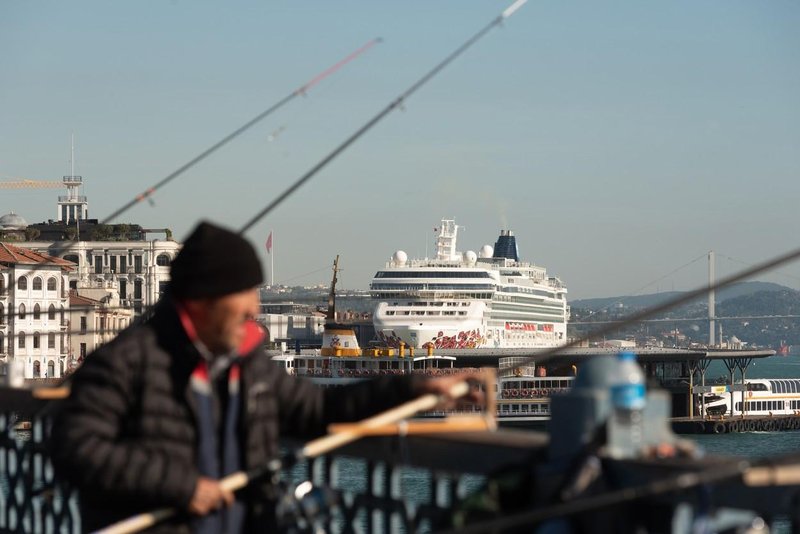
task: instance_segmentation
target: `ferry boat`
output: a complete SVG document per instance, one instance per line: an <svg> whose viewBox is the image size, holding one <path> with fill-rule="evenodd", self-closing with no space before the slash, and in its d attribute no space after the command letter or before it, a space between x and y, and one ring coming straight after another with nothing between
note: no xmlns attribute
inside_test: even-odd
<svg viewBox="0 0 800 534"><path fill-rule="evenodd" d="M705 408L706 414L711 416L728 415L757 415L761 416L780 415L795 415L800 414L800 379L746 379L745 384L745 391L723 391L704 394ZM725 385L719 389L728 389ZM744 396L744 407L742 400Z"/></svg>
<svg viewBox="0 0 800 534"><path fill-rule="evenodd" d="M376 334L383 343L396 347L402 342L413 348L456 349L549 348L566 343L569 309L566 299L567 289L560 279L547 275L545 268L519 261L516 239L512 231L503 229L494 247L485 244L479 251L457 252L458 227L452 219L443 219L437 231L436 256L432 259L409 259L404 250L396 251L384 269L377 272L370 285L371 298L378 301L373 317Z"/></svg>
<svg viewBox="0 0 800 534"><path fill-rule="evenodd" d="M429 348L424 355L417 355L412 347L365 349L358 354L352 351L352 343L356 342L354 333L352 337L341 332L334 334L342 343L343 334L351 348L346 355L341 349L332 353L325 351L310 353L276 355L271 358L289 374L306 378L323 387L338 387L384 375L422 374L429 376L442 376L478 369L455 368L456 357L436 355ZM499 378L495 385L496 407L496 419L501 426L537 426L550 420L550 400L552 396L566 393L572 386L574 377L564 376L545 376L531 368L522 367L512 376ZM502 368L516 365L513 358L502 358L500 364ZM443 417L447 413L427 413L426 417Z"/></svg>
<svg viewBox="0 0 800 534"><path fill-rule="evenodd" d="M456 357L434 354L434 346L428 343L422 352L412 346L408 347L401 339L395 348L390 346L361 349L353 327L335 322L335 290L337 279L339 256L334 261L332 280L322 344L319 350L297 354L275 354L272 359L289 374L306 378L324 387L337 387L384 375L424 374L430 376L442 376L477 369L455 368ZM537 369L529 364L523 365L527 359L518 356L498 359L500 371L514 369L510 376L503 376L494 384L498 422L502 425L517 426L535 425L550 420L550 396L564 393L571 388L574 377L547 377L544 368ZM443 413L426 414L435 417L447 415Z"/></svg>

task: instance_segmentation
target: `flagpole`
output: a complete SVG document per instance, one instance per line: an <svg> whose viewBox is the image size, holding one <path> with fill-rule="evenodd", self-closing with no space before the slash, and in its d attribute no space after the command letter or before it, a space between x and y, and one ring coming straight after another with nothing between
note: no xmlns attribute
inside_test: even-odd
<svg viewBox="0 0 800 534"><path fill-rule="evenodd" d="M271 264L270 269L270 287L274 286L274 254L271 250L270 253ZM274 235L273 230L271 230L270 235L272 239L271 245L272 245L271 249L275 247L274 246Z"/></svg>

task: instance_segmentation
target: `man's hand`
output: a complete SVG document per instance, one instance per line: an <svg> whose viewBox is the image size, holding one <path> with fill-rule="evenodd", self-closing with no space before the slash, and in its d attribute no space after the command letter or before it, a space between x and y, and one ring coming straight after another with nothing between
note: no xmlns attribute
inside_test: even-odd
<svg viewBox="0 0 800 534"><path fill-rule="evenodd" d="M195 488L193 496L189 504L189 511L193 514L202 516L223 506L229 506L233 504L234 500L234 496L232 492L221 487L219 481L210 478L200 477Z"/></svg>
<svg viewBox="0 0 800 534"><path fill-rule="evenodd" d="M483 391L478 387L483 378L482 374L475 372L464 372L461 373L428 379L419 383L418 388L418 394L436 394L444 397L444 401L437 406L435 410L451 410L468 403L476 404L481 407L485 405L485 396ZM470 385L470 392L465 396L459 399L452 398L449 393L453 386L466 380ZM494 387L493 383L490 387Z"/></svg>

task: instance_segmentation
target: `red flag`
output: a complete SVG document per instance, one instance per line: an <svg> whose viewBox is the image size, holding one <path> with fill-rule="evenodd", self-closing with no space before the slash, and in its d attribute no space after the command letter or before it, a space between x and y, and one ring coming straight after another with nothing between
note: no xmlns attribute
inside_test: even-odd
<svg viewBox="0 0 800 534"><path fill-rule="evenodd" d="M266 249L268 254L271 253L272 243L272 233L271 231L266 241Z"/></svg>

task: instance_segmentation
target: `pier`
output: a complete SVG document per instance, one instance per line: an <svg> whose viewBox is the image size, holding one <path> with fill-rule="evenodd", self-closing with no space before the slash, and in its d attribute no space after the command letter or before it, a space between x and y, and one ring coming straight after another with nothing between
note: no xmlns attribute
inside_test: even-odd
<svg viewBox="0 0 800 534"><path fill-rule="evenodd" d="M756 416L710 417L705 418L693 417L680 417L671 419L672 430L680 434L720 434L750 432L767 432L800 430L800 415L781 415L772 417Z"/></svg>

